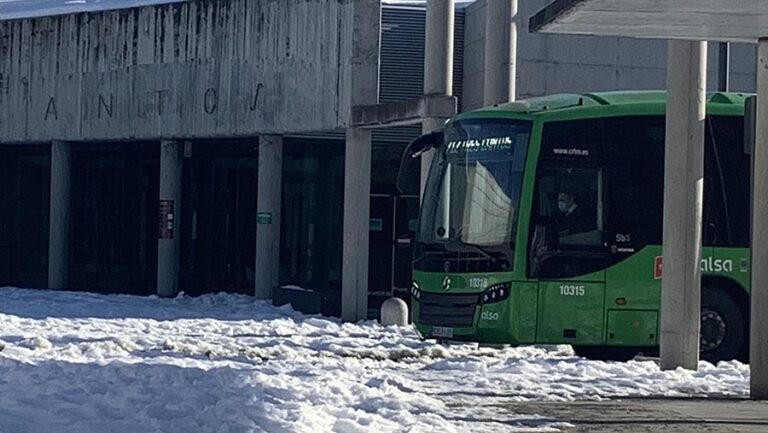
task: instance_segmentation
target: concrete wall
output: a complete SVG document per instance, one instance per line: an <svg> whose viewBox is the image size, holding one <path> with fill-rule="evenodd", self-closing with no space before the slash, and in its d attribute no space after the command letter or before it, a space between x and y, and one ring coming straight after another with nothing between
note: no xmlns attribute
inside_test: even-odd
<svg viewBox="0 0 768 433"><path fill-rule="evenodd" d="M519 99L555 93L629 89L664 89L666 84L666 40L644 40L625 38L535 34L529 32L528 19L552 0L519 0L518 31L517 95ZM465 59L464 70L464 110L482 107L484 48L485 0L479 0L466 9ZM755 88L756 45L732 44L731 59L731 90L753 92ZM708 88L714 91L717 81L717 60L718 50L716 44L710 44Z"/></svg>
<svg viewBox="0 0 768 433"><path fill-rule="evenodd" d="M199 0L190 2L122 10L0 22L0 142L64 140L156 139L160 138L232 136L325 130L347 125L350 109L353 2L346 0Z"/></svg>

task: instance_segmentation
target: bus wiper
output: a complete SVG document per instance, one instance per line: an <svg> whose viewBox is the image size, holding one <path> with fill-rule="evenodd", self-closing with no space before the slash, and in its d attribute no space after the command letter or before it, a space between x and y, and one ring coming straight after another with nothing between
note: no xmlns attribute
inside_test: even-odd
<svg viewBox="0 0 768 433"><path fill-rule="evenodd" d="M469 243L462 243L457 245L470 247L492 261L493 263L502 267L506 267L508 264L508 260L504 259L498 257L491 252L485 247L477 244Z"/></svg>

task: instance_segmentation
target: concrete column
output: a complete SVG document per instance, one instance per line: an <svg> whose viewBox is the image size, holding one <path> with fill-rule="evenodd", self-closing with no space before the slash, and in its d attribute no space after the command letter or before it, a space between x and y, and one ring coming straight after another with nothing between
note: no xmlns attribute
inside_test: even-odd
<svg viewBox="0 0 768 433"><path fill-rule="evenodd" d="M428 0L426 11L425 40L424 91L424 95L453 95L453 76L454 26L455 4L454 0ZM421 191L423 192L434 151L428 151L421 155ZM422 126L422 133L428 133L443 127L446 119L434 118L424 119Z"/></svg>
<svg viewBox="0 0 768 433"><path fill-rule="evenodd" d="M768 179L765 175L768 170L768 38L760 38L758 45L757 74L757 100L755 146L753 157L752 213L752 235L751 246L752 250L751 281L750 365L751 369L750 382L750 394L753 399L768 399L768 222L765 217L768 213L768 203L765 199L768 195Z"/></svg>
<svg viewBox="0 0 768 433"><path fill-rule="evenodd" d="M180 242L180 224L179 217L181 213L182 153L182 143L178 141L164 140L160 144L160 167L158 241L157 290L158 296L169 297L175 296L179 292Z"/></svg>
<svg viewBox="0 0 768 433"><path fill-rule="evenodd" d="M272 297L272 289L279 285L280 231L281 215L283 137L274 135L266 135L259 138L258 186L257 207L256 253L255 258L255 289L254 296L258 299L268 299Z"/></svg>
<svg viewBox="0 0 768 433"><path fill-rule="evenodd" d="M661 297L661 368L666 370L681 367L697 370L699 357L700 300L700 261L702 241L703 167L704 155L704 135L707 44L703 42L670 40L668 44L667 73L667 93L665 163L663 250L663 273Z"/></svg>
<svg viewBox="0 0 768 433"><path fill-rule="evenodd" d="M486 0L485 55L484 94L484 105L488 106L515 100L517 30L516 17L518 9L518 0Z"/></svg>
<svg viewBox="0 0 768 433"><path fill-rule="evenodd" d="M367 318L368 287L369 232L371 165L371 131L351 128L346 131L345 169L344 180L344 198L343 239L341 311L343 321L356 321ZM381 0L357 0L351 3L354 9L354 26L352 43L350 106L372 105L378 103L378 82L381 24Z"/></svg>
<svg viewBox="0 0 768 433"><path fill-rule="evenodd" d="M71 144L54 140L51 145L50 190L49 236L48 257L48 289L61 289L66 288L68 283L70 202L71 190Z"/></svg>
<svg viewBox="0 0 768 433"><path fill-rule="evenodd" d="M371 150L371 130L348 129L346 135L344 194L342 285L342 320L347 321L356 321L367 318L370 214Z"/></svg>

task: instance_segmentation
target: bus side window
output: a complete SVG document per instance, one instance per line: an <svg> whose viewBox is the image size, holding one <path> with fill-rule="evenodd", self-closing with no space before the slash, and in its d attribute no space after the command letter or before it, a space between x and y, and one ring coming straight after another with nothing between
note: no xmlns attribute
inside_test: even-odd
<svg viewBox="0 0 768 433"><path fill-rule="evenodd" d="M604 268L607 252L604 236L604 196L603 179L604 137L602 123L603 119L583 119L579 120L546 122L542 133L541 154L536 175L536 200L530 242L530 262L529 275L534 278L566 278L587 274Z"/></svg>
<svg viewBox="0 0 768 433"><path fill-rule="evenodd" d="M648 244L660 244L662 235L664 141L665 135L663 116L628 116L604 119L606 163L606 240L609 246L621 247L626 246L625 251L636 251Z"/></svg>
<svg viewBox="0 0 768 433"><path fill-rule="evenodd" d="M551 167L540 167L537 174L536 193L536 207L530 249L532 277L547 278L565 278L585 274L600 269L604 264L598 253L604 253L602 195L601 170L593 168Z"/></svg>
<svg viewBox="0 0 768 433"><path fill-rule="evenodd" d="M545 197L549 215L553 221L558 234L560 249L578 249L582 247L598 247L603 244L602 233L603 228L602 219L602 184L600 180L600 171L596 169L585 169L565 167L542 170L542 176L539 183L539 189Z"/></svg>

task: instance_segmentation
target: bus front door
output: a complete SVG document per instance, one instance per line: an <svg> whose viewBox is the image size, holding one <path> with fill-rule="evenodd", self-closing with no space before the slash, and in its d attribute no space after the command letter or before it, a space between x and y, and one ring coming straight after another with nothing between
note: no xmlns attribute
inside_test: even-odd
<svg viewBox="0 0 768 433"><path fill-rule="evenodd" d="M604 297L605 291L604 272L600 271L582 277L566 279L539 280L538 302L539 308L537 319L537 340L544 343L561 343L583 345L604 345Z"/></svg>
<svg viewBox="0 0 768 433"><path fill-rule="evenodd" d="M537 172L536 195L534 203L534 231L530 248L530 275L538 280L537 341L547 343L564 343L582 345L602 345L605 341L604 317L605 287L605 267L608 251L603 238L602 170L598 167L588 166L563 166L543 161Z"/></svg>

